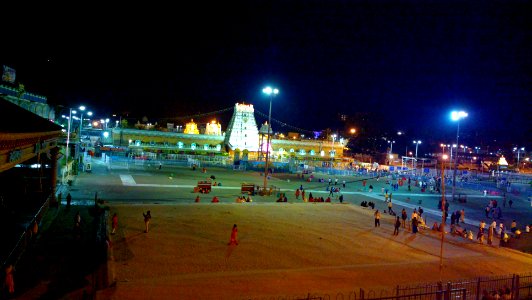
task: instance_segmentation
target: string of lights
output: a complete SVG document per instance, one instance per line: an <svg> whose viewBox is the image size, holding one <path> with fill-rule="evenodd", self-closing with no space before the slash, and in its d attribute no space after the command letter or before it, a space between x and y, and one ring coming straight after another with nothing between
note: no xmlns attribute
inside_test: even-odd
<svg viewBox="0 0 532 300"><path fill-rule="evenodd" d="M180 120L185 119L198 118L205 117L217 114L226 113L224 112L230 111L234 109L233 105L232 107L230 107L215 111L204 113L200 113L192 115L183 116L179 116L171 118L161 118L161 120Z"/></svg>
<svg viewBox="0 0 532 300"><path fill-rule="evenodd" d="M171 118L159 118L162 120L179 120L196 118L200 118L209 116L223 113L234 110L234 106L215 111L184 116L178 116ZM305 129L297 127L281 121L271 117L272 122L278 123L281 127L285 127L300 133L309 134L314 135L315 131ZM268 115L258 110L254 110L258 115L267 119Z"/></svg>
<svg viewBox="0 0 532 300"><path fill-rule="evenodd" d="M314 134L314 131L310 130L303 129L286 123L281 121L274 118L271 118L273 124L274 121L283 127L287 127L296 131L302 133ZM255 112L259 115L263 117L268 118L268 115L263 113L258 110L255 110Z"/></svg>

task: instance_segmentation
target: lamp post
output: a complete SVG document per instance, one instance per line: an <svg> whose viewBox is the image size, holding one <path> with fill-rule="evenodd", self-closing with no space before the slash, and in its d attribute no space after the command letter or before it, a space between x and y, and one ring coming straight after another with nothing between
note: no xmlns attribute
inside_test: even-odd
<svg viewBox="0 0 532 300"><path fill-rule="evenodd" d="M83 119L83 114L86 108L86 107L82 105L82 106L79 107L79 109L81 112L81 117L80 121L79 130L80 142L81 140L81 134Z"/></svg>
<svg viewBox="0 0 532 300"><path fill-rule="evenodd" d="M266 158L265 163L264 182L264 191L266 191L267 185L268 166L269 160L270 145L271 125L271 113L272 103L273 97L277 95L280 91L276 88L272 88L268 86L268 87L263 88L262 92L267 95L269 96L269 101L270 99L269 105L268 126L268 131L266 147Z"/></svg>
<svg viewBox="0 0 532 300"><path fill-rule="evenodd" d="M390 166L393 158L393 144L396 142L393 140L389 140L387 141L390 145L389 160L389 164Z"/></svg>
<svg viewBox="0 0 532 300"><path fill-rule="evenodd" d="M72 114L76 114L76 111L71 108L69 110L68 124L67 127L67 140L66 145L65 164L65 168L68 176L68 166L69 150L70 134L71 124ZM64 172L63 174L63 181L64 179Z"/></svg>
<svg viewBox="0 0 532 300"><path fill-rule="evenodd" d="M443 267L443 248L445 232L446 211L445 204L445 190L444 169L444 162L447 158L446 154L442 155L441 174L442 196L442 226L440 250L440 278Z"/></svg>
<svg viewBox="0 0 532 300"><path fill-rule="evenodd" d="M416 146L415 155L416 160L418 156L418 145L422 143L419 139L418 141L413 141L413 142Z"/></svg>
<svg viewBox="0 0 532 300"><path fill-rule="evenodd" d="M469 114L463 111L453 111L451 114L451 118L452 120L457 122L457 127L456 144L458 147L459 143L459 136L460 120L467 117L468 115ZM456 186L456 171L458 159L458 150L456 153L456 157L454 162L453 179L452 195L452 199L454 202L454 198Z"/></svg>
<svg viewBox="0 0 532 300"><path fill-rule="evenodd" d="M331 137L332 137L332 141L331 156L330 154L331 158L331 163L330 168L333 169L334 161L335 152L334 147L334 143L337 136L336 134L332 134Z"/></svg>
<svg viewBox="0 0 532 300"><path fill-rule="evenodd" d="M518 150L517 151L517 168L519 168L520 158L520 151L524 151L525 149L524 147L520 148L514 147L513 150L514 151Z"/></svg>

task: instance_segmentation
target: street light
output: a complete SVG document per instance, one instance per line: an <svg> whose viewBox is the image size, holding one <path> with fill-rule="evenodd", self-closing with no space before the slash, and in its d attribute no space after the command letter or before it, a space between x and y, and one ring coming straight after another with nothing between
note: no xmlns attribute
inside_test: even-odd
<svg viewBox="0 0 532 300"><path fill-rule="evenodd" d="M334 143L337 136L336 134L333 134L331 135L332 139L331 156L330 154L331 158L331 169L333 168L335 152L334 147Z"/></svg>
<svg viewBox="0 0 532 300"><path fill-rule="evenodd" d="M269 160L270 145L271 127L271 110L273 97L277 95L280 91L276 88L272 88L268 86L268 87L263 88L262 92L267 95L269 96L269 101L270 99L269 105L268 126L268 133L267 137L266 154L265 169L264 178L264 191L266 191L267 185L268 166Z"/></svg>
<svg viewBox="0 0 532 300"><path fill-rule="evenodd" d="M517 149L517 168L519 168L520 158L520 152L525 150L525 148L523 147L519 148L515 147L514 146L513 151L516 151Z"/></svg>
<svg viewBox="0 0 532 300"><path fill-rule="evenodd" d="M459 145L459 136L460 120L466 118L469 114L463 111L453 111L451 114L451 118L452 120L457 122L457 130L456 141L456 145ZM455 192L456 186L456 171L458 159L458 152L457 150L456 157L456 158L454 162L453 179L452 196L453 201L454 199Z"/></svg>
<svg viewBox="0 0 532 300"><path fill-rule="evenodd" d="M415 155L416 160L418 156L418 154L417 156L418 150L418 145L422 143L419 139L418 141L413 141L413 142L416 146Z"/></svg>
<svg viewBox="0 0 532 300"><path fill-rule="evenodd" d="M446 211L445 204L445 190L444 169L444 162L447 158L446 154L442 155L441 174L442 196L442 222L441 227L442 229L441 234L440 255L440 277L442 272L443 264L443 248L445 232Z"/></svg>
<svg viewBox="0 0 532 300"><path fill-rule="evenodd" d="M79 109L81 112L81 117L80 121L79 130L80 142L81 140L81 134L83 119L83 114L86 108L86 107L82 105L82 106L79 107Z"/></svg>
<svg viewBox="0 0 532 300"><path fill-rule="evenodd" d="M389 140L386 142L390 144L390 149L389 156L390 158L389 163L390 161L389 165L390 165L393 157L393 144L396 142L393 140Z"/></svg>

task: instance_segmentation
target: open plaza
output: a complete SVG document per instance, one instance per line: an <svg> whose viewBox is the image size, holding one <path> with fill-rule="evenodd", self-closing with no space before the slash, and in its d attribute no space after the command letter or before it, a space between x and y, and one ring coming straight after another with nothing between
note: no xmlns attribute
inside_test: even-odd
<svg viewBox="0 0 532 300"><path fill-rule="evenodd" d="M110 239L109 256L103 277L87 279L94 287L94 281L104 281L106 286L95 294L97 299L268 299L280 297L288 299L304 298L309 295L334 298L341 294L344 299L359 297L360 288L377 295L391 295L396 287L511 274L525 274L532 269L532 255L506 247L500 248L498 238L491 246L446 233L443 245L443 267L440 271L441 233L426 227L414 235L409 227L399 229L399 235L393 236L394 217L384 213L388 208L381 188L388 188L385 177L377 179L364 176L338 176L316 173L315 179L323 178L326 182L309 182L294 174L273 174L268 183L279 188L279 193L286 193L287 203L277 203L277 196L251 196L252 202L237 203L242 183L262 184L263 178L259 172L229 170L222 168L200 168L161 166L157 163L125 168L94 160L93 172L80 174L68 191L72 197L72 208L66 212L64 196L58 212L49 211L65 218L49 226L66 226L62 231L69 241L74 212L92 207L96 195L109 210L108 216L118 215L118 230L111 236L110 217L106 229ZM441 212L436 208L441 195L421 192L416 186L409 192L404 185L393 193L393 210L397 212L405 207L409 217L414 208L423 207L423 217L428 225L441 221ZM466 203L451 202L449 211L466 209L465 227L477 232L486 202L493 199L501 200L500 196L485 196L477 191L460 190L469 197ZM526 199L514 198L514 206L504 210L504 224L509 227L512 218L518 218L522 225L530 215L530 204ZM309 203L295 197L295 190L302 186L308 196L328 198L328 178L339 187L344 200L341 204L335 194L330 203ZM219 184L207 194L193 193L198 181L211 180L212 175ZM371 201L382 214L380 227L374 227L374 210L360 206L361 201ZM238 225L238 245L228 245L232 226ZM149 232L145 233L144 213L150 209L152 217ZM374 188L372 192L363 189L363 180ZM33 288L23 295L31 296L38 292ZM523 233L522 240L531 240L529 233ZM219 197L219 203L211 203L213 196ZM41 242L47 242L44 233ZM71 293L80 293L85 287Z"/></svg>

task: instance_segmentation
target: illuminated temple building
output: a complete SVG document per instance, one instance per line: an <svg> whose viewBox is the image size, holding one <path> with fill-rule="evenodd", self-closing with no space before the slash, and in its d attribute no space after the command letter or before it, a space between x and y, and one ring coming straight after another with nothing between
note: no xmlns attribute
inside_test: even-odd
<svg viewBox="0 0 532 300"><path fill-rule="evenodd" d="M224 156L235 160L254 161L263 160L267 149L271 149L270 156L273 161L287 161L291 158L300 161L325 161L338 160L342 158L345 145L348 140L341 139L336 141L330 140L304 139L297 133L278 134L274 133L270 140L270 147L266 145L268 130L267 124L262 125L260 131L255 118L253 105L236 103L233 115L225 132L223 132L220 124L215 121L199 126L192 120L186 124L184 132L169 132L149 130L126 129L116 128L112 131L113 145L118 146L127 146L133 155L145 155L155 157L159 155L170 158L178 154L195 155ZM273 127L270 132L275 132Z"/></svg>

